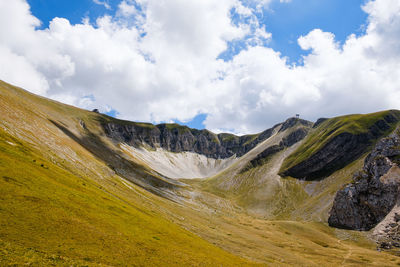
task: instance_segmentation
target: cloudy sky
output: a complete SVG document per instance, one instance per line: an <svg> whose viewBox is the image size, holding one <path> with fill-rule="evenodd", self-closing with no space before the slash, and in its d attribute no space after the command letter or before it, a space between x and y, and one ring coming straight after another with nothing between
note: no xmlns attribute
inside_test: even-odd
<svg viewBox="0 0 400 267"><path fill-rule="evenodd" d="M22 87L34 93L87 109L99 108L103 112L120 118L153 123L179 121L195 127L239 133L252 133L260 131L297 113L310 120L350 113L364 113L393 108L400 109L400 0L394 0L197 0L0 0L0 79Z"/></svg>

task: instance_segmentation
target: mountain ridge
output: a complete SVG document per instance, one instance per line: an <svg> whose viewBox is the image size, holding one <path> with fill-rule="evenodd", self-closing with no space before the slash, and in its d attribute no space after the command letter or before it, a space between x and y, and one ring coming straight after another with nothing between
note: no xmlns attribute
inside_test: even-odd
<svg viewBox="0 0 400 267"><path fill-rule="evenodd" d="M129 122L107 118L113 122L103 121L102 124L107 135L109 137L117 142L123 142L136 147L143 146L153 149L160 147L172 152L185 152L183 151L193 152L217 159L220 158L228 158L234 156L239 157L245 154L261 142L269 138L272 134L273 129L282 124L285 129L291 127L297 123L311 126L312 122L300 119L290 118L285 121L257 134L238 136L226 133L215 134L207 130L198 130L176 124L158 124L158 125Z"/></svg>
<svg viewBox="0 0 400 267"><path fill-rule="evenodd" d="M145 153L165 153L167 163L172 153L183 166L185 153L191 153L196 160L224 161L193 152L172 152L162 148L154 141L154 148L139 138L129 145L122 136L114 139L107 135L103 126L105 115L80 109L34 95L0 81L0 226L0 265L22 264L67 266L74 265L103 266L125 266L134 263L153 266L284 266L365 265L396 266L400 260L387 252L376 252L376 244L366 237L368 233L343 230L327 227L327 217L336 193L342 186L351 182L351 174L360 168L367 153L322 180L306 181L291 177L282 177L277 174L283 161L306 143L309 136L319 129L310 123L302 124L292 120L278 124L266 138L257 143L246 153L230 161L213 176L188 179L178 176L174 179L139 158L138 149ZM227 134L221 134L219 141L240 138ZM165 125L163 131L174 131L179 125ZM277 145L280 149L272 154L264 152ZM253 159L258 163L248 169L244 169ZM170 150L173 145L179 139L170 139ZM173 170L182 171L172 166Z"/></svg>

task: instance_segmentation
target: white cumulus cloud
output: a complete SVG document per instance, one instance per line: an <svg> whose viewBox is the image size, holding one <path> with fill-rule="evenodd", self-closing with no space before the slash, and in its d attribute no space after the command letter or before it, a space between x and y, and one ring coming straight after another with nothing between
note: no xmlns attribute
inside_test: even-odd
<svg viewBox="0 0 400 267"><path fill-rule="evenodd" d="M260 4L265 5L270 1L208 0L195 1L179 0L121 0L114 16L99 17L92 25L87 19L81 24L73 25L65 18L54 18L47 29L39 30L40 21L30 13L29 6L25 0L0 0L0 79L15 84L33 92L85 108L99 108L103 111L116 109L124 119L158 122L176 119L186 121L201 113L207 113L206 126L211 129L247 133L260 131L299 112L304 118L314 120L319 117L358 112L368 112L391 108L400 108L400 3L395 0L377 0L368 2L362 7L368 14L366 33L360 36L350 35L343 45L338 43L332 33L316 29L298 39L299 47L311 52L303 58L304 65L291 65L279 52L267 47L268 40L274 37L258 22L256 14ZM244 42L247 47L227 61L218 58L232 42ZM232 11L238 19L234 21Z"/></svg>

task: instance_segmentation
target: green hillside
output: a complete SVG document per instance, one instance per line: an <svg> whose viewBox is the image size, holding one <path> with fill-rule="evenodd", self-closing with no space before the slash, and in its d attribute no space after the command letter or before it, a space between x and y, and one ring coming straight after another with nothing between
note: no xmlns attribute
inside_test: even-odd
<svg viewBox="0 0 400 267"><path fill-rule="evenodd" d="M1 104L8 109L2 109L0 131L0 265L15 265L31 264L43 266L48 265L82 266L91 265L124 265L175 266L189 265L193 266L218 265L236 266L247 262L218 248L163 218L157 211L151 210L141 204L116 195L112 191L111 186L121 185L121 179L114 174L108 175L99 183L90 171L86 174L77 168L73 169L67 161L60 158L54 152L46 150L43 146L14 137L9 133L17 129L9 129L4 123L5 117L16 115L4 113L12 107L9 102L5 105L5 85L1 83ZM79 114L80 110L64 106L58 107L54 102L48 101L49 106L55 105L59 111L71 109L74 115L88 116L86 112ZM44 99L31 99L30 107L39 108ZM104 168L100 160L82 155L82 157L93 161L96 167ZM16 91L27 96L26 101L32 96L24 92ZM32 123L45 122L35 118ZM51 127L42 123L39 127ZM45 116L51 116L48 112L44 112ZM23 123L23 119L14 123ZM16 101L11 105L19 105Z"/></svg>
<svg viewBox="0 0 400 267"><path fill-rule="evenodd" d="M365 145L365 149L361 153L365 153L367 148L372 146L377 140L379 138L386 135L394 130L400 120L400 111L396 110L389 110L368 114L360 114L337 117L325 120L315 129L311 131L303 143L291 154L285 159L280 169L279 173L284 173L299 164L306 161L321 150L336 137L342 134L347 133L355 136L365 134L365 135L369 134L368 138L371 139ZM374 126L380 126L384 125L380 128ZM379 128L376 131L375 128Z"/></svg>

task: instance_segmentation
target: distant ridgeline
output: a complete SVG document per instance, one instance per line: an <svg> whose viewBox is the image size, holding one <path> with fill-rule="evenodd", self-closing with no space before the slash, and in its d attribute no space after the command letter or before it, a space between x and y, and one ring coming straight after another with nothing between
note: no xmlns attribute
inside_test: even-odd
<svg viewBox="0 0 400 267"><path fill-rule="evenodd" d="M217 159L220 158L228 158L235 155L239 157L245 154L261 142L269 138L278 126L282 126L281 130L291 127L297 123L309 126L313 124L305 120L295 118L291 118L283 123L278 124L271 128L257 134L238 136L227 133L216 134L206 130L201 130L193 129L177 124L163 124L155 125L147 123L139 123L120 120L109 117L104 117L102 124L108 137L117 142L124 143L137 147L143 146L155 149L159 147L172 152L179 152L188 151L193 152Z"/></svg>

